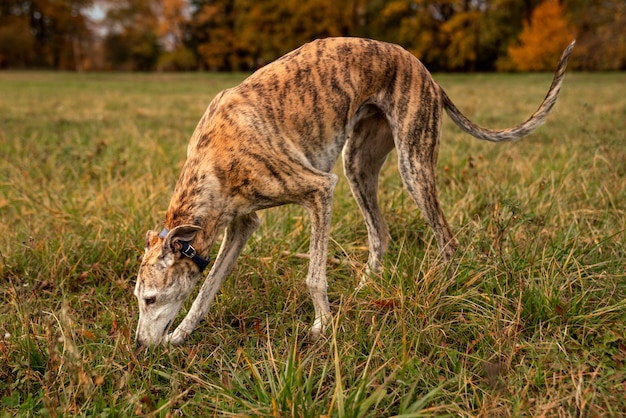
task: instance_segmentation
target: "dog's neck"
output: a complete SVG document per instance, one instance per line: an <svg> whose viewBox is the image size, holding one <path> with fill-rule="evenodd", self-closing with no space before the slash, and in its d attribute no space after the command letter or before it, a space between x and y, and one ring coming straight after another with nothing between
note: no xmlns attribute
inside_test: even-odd
<svg viewBox="0 0 626 418"><path fill-rule="evenodd" d="M177 226L184 225L194 225L202 227L191 243L201 256L207 257L219 233L229 221L227 214L223 207L224 200L220 195L220 191L213 178L206 173L200 173L200 165L191 163L187 161L176 186L165 217L165 227L171 230Z"/></svg>

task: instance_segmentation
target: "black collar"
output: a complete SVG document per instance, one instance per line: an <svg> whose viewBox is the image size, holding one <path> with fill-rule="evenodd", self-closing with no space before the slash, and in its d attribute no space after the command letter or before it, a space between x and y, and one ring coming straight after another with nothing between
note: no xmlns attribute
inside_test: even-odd
<svg viewBox="0 0 626 418"><path fill-rule="evenodd" d="M181 244L180 253L189 258L197 265L201 272L203 272L210 262L210 257L205 259L199 256L194 248L188 242L182 241L178 241ZM158 237L165 238L169 231L167 228L163 228Z"/></svg>

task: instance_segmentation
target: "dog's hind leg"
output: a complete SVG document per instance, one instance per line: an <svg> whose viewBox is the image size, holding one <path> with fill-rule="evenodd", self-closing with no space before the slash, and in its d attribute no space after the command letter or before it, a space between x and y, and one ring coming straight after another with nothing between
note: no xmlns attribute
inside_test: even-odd
<svg viewBox="0 0 626 418"><path fill-rule="evenodd" d="M435 234L438 246L444 261L450 262L458 247L458 243L453 234L445 218L438 196L435 173L438 151L439 136L441 129L441 107L434 103L430 106L422 106L416 114L416 122L411 124L411 129L404 132L398 132L398 139L396 143L399 171L404 184L413 199L417 204Z"/></svg>
<svg viewBox="0 0 626 418"><path fill-rule="evenodd" d="M239 255L250 237L260 224L257 214L253 213L235 218L226 229L224 237L214 264L189 311L174 332L168 335L165 341L174 344L181 344L186 338L197 326L200 321L204 319L213 300L219 289L232 269Z"/></svg>
<svg viewBox="0 0 626 418"><path fill-rule="evenodd" d="M383 256L389 244L390 236L379 207L377 195L379 172L388 154L394 147L393 137L388 123L383 113L377 110L373 114L358 121L355 125L352 133L343 150L343 157L344 173L349 182L350 187L356 201L362 213L367 227L369 246L369 255L367 269L360 282L359 287L363 286L368 276L379 271L381 266Z"/></svg>

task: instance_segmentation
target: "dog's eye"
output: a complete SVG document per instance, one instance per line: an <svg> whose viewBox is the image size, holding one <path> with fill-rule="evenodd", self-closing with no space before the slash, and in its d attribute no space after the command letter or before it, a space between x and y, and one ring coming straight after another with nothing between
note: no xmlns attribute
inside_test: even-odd
<svg viewBox="0 0 626 418"><path fill-rule="evenodd" d="M156 301L156 297L148 297L150 298L145 298L145 300L144 300L146 305L150 305L155 303Z"/></svg>

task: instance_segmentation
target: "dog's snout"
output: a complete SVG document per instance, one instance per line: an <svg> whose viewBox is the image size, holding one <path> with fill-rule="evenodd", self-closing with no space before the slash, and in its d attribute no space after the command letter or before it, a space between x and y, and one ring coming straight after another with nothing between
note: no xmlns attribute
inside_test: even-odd
<svg viewBox="0 0 626 418"><path fill-rule="evenodd" d="M134 344L135 350L139 352L150 346L156 345L162 342L168 333L173 320L170 320L163 326L159 324L151 324L141 323L137 328Z"/></svg>

